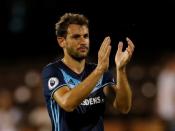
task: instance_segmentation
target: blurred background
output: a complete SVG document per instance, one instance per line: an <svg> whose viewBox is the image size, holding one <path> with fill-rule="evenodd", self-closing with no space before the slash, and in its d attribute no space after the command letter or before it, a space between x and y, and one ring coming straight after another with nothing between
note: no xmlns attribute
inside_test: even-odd
<svg viewBox="0 0 175 131"><path fill-rule="evenodd" d="M82 13L88 17L90 21L90 31L91 47L88 59L93 62L97 62L97 51L105 36L110 35L112 40L112 50L110 58L110 71L115 70L114 58L118 42L123 41L126 48L125 37L130 37L133 41L136 48L132 59L128 65L127 70L128 78L130 82L133 93L133 105L131 111L127 114L123 115L118 112L114 111L111 103L112 95L109 95L105 115L105 131L175 131L175 49L174 38L175 22L174 18L175 14L175 1L171 0L154 1L128 1L124 0L120 1L106 0L102 1L80 0L8 0L0 2L0 46L0 125L0 131L47 131L51 130L50 120L47 113L42 92L41 72L43 67L50 62L61 56L63 52L56 42L55 29L55 24L60 16L66 12Z"/></svg>

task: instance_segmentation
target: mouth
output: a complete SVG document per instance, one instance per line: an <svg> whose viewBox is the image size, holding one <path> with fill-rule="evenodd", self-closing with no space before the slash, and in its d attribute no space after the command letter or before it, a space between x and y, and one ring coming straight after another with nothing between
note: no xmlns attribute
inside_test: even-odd
<svg viewBox="0 0 175 131"><path fill-rule="evenodd" d="M80 47L76 50L83 52L87 51L89 48L85 46L82 46Z"/></svg>

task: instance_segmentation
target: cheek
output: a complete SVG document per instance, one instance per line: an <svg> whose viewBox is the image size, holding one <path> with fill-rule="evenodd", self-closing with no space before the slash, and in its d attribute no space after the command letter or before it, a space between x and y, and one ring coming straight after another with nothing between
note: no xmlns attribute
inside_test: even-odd
<svg viewBox="0 0 175 131"><path fill-rule="evenodd" d="M90 44L90 40L88 40L90 39L86 40L87 45L89 46Z"/></svg>
<svg viewBox="0 0 175 131"><path fill-rule="evenodd" d="M78 42L78 40L70 40L68 44L72 46L76 46Z"/></svg>
<svg viewBox="0 0 175 131"><path fill-rule="evenodd" d="M73 47L77 46L76 45L76 42L74 41L67 41L66 45L68 48Z"/></svg>
<svg viewBox="0 0 175 131"><path fill-rule="evenodd" d="M77 46L76 42L71 42L67 44L67 48L72 50L76 50Z"/></svg>

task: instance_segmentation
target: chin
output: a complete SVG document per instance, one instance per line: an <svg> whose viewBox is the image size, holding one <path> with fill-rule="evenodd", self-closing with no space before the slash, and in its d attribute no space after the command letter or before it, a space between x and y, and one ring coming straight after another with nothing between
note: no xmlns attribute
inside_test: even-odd
<svg viewBox="0 0 175 131"><path fill-rule="evenodd" d="M77 57L73 59L75 59L75 60L80 62L85 59L87 58L85 57Z"/></svg>
<svg viewBox="0 0 175 131"><path fill-rule="evenodd" d="M75 56L72 55L71 57L76 60L78 61L82 61L82 60L86 59L87 55L83 55Z"/></svg>
<svg viewBox="0 0 175 131"><path fill-rule="evenodd" d="M86 58L88 56L88 52L82 52L78 54L77 57L82 58Z"/></svg>

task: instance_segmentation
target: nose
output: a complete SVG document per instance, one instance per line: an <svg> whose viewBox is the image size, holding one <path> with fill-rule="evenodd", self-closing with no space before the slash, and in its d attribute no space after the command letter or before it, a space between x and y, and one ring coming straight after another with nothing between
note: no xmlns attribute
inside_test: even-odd
<svg viewBox="0 0 175 131"><path fill-rule="evenodd" d="M84 43L86 40L87 39L83 37L85 36L81 36L80 38L80 42Z"/></svg>
<svg viewBox="0 0 175 131"><path fill-rule="evenodd" d="M88 39L83 36L81 36L79 40L79 44L82 45L87 45L88 43Z"/></svg>

